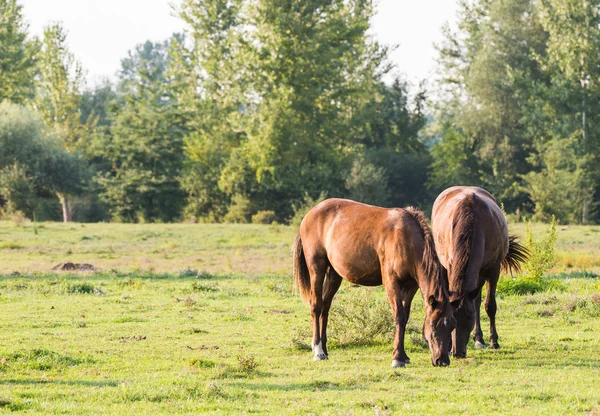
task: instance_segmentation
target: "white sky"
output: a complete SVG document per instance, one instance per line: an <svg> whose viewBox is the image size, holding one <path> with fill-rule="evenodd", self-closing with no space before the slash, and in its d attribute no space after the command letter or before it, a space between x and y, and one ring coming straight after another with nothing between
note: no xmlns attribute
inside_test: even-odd
<svg viewBox="0 0 600 416"><path fill-rule="evenodd" d="M157 41L165 39L174 32L183 31L184 25L182 21L172 16L170 3L178 4L180 0L19 0L24 7L24 14L33 34L41 35L44 26L52 22L62 22L67 31L70 49L88 72L88 81L93 85L103 77L113 77L120 66L120 61L134 46L147 40ZM379 0L378 12L373 22L373 32L380 43L400 46L391 57L397 65L397 73L405 75L413 83L428 77L435 66L435 51L432 44L441 40L441 27L446 22L454 23L458 0Z"/></svg>

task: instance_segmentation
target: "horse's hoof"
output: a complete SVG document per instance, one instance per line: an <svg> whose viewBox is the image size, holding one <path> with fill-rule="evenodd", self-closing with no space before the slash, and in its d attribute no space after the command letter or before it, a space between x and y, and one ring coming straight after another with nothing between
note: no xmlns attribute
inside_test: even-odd
<svg viewBox="0 0 600 416"><path fill-rule="evenodd" d="M411 362L410 363L410 359L407 358L407 359L404 360L405 365L409 365Z"/></svg>
<svg viewBox="0 0 600 416"><path fill-rule="evenodd" d="M490 345L490 349L499 349L500 347L498 343L491 343Z"/></svg>
<svg viewBox="0 0 600 416"><path fill-rule="evenodd" d="M392 366L394 368L398 368L406 366L404 361L394 360L393 359L391 367Z"/></svg>
<svg viewBox="0 0 600 416"><path fill-rule="evenodd" d="M483 342L477 341L475 341L475 349L485 349L486 347L486 346Z"/></svg>
<svg viewBox="0 0 600 416"><path fill-rule="evenodd" d="M328 356L325 354L316 354L313 359L315 361L317 361L328 360Z"/></svg>

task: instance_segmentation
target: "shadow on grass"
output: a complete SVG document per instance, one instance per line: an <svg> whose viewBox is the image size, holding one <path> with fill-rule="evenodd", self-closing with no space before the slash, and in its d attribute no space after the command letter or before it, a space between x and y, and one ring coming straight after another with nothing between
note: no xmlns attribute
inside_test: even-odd
<svg viewBox="0 0 600 416"><path fill-rule="evenodd" d="M31 379L0 379L0 385L36 385L40 384L55 385L80 386L81 387L118 387L118 381L107 380L103 381L85 380L61 380Z"/></svg>
<svg viewBox="0 0 600 416"><path fill-rule="evenodd" d="M104 280L108 279L123 280L131 279L154 280L194 281L213 281L248 280L248 275L239 273L212 273L199 270L185 269L178 272L170 273L157 273L145 270L134 271L130 272L121 272L116 270L102 271L93 273L51 272L43 272L27 273L15 272L7 274L0 274L0 281L7 281L22 278L34 278L37 280L55 280L59 279L68 280ZM272 279L290 280L290 276L286 276L269 274L260 274L262 275L252 276L251 279L257 281Z"/></svg>
<svg viewBox="0 0 600 416"><path fill-rule="evenodd" d="M305 383L276 384L270 383L263 383L257 384L241 382L234 382L228 384L231 386L238 387L250 390L281 391L347 391L366 390L366 386L344 384L320 380Z"/></svg>

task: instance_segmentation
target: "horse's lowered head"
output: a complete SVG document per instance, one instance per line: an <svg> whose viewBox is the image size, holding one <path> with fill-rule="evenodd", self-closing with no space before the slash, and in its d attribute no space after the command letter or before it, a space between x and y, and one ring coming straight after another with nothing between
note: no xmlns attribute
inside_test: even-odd
<svg viewBox="0 0 600 416"><path fill-rule="evenodd" d="M423 334L424 338L428 343L431 354L432 364L435 366L448 366L450 363L449 352L452 332L456 326L456 321L453 315L453 310L446 296L442 296L439 300L434 295L430 295L426 300L426 315L423 330Z"/></svg>

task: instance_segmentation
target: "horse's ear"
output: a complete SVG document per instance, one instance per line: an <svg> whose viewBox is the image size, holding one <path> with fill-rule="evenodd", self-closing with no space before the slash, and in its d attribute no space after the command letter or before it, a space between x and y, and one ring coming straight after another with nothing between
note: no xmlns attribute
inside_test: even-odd
<svg viewBox="0 0 600 416"><path fill-rule="evenodd" d="M432 294L428 299L428 303L432 309L436 309L438 302Z"/></svg>

